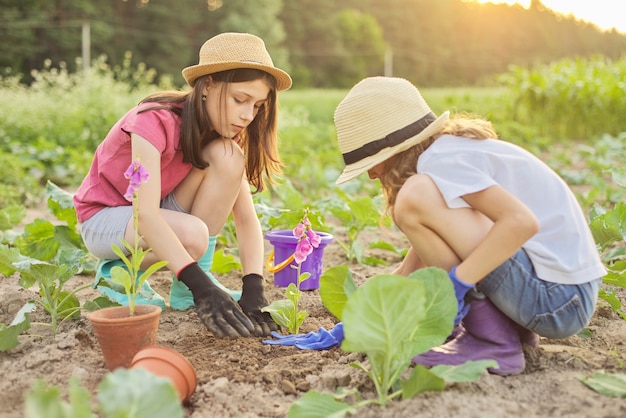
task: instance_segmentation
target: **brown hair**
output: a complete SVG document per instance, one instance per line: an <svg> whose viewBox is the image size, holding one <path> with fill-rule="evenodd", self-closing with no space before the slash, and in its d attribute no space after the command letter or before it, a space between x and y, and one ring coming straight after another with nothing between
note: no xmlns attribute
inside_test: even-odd
<svg viewBox="0 0 626 418"><path fill-rule="evenodd" d="M266 82L271 89L267 99L259 110L256 116L247 128L239 134L240 142L246 156L246 170L248 181L254 187L253 194L265 190L266 184L263 174L265 173L269 182L274 183L272 176L281 173L282 163L278 154L277 123L278 117L277 106L276 81L274 77L264 71L245 68L240 68L206 75L198 78L189 92L171 91L166 91L153 94L146 97L139 103L157 103L161 105L147 108L141 111L160 109L166 109L171 111L181 118L180 139L180 146L183 153L183 161L191 164L198 169L204 169L209 165L202 157L202 150L211 141L220 136L212 127L202 101L202 93L205 83L206 77L211 77L215 81L224 82L222 93L223 95L229 83L246 82L260 79Z"/></svg>
<svg viewBox="0 0 626 418"><path fill-rule="evenodd" d="M479 116L467 114L460 114L450 118L440 132L436 133L424 141L404 151L393 156L384 162L384 169L380 177L382 189L387 202L386 214L390 214L393 210L398 192L408 178L417 173L417 162L419 157L436 139L445 134L475 139L498 138L491 122Z"/></svg>

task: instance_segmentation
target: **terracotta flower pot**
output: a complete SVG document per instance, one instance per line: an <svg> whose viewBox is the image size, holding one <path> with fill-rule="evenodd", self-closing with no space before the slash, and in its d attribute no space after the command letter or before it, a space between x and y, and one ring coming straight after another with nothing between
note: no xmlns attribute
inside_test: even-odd
<svg viewBox="0 0 626 418"><path fill-rule="evenodd" d="M103 355L106 367L111 371L119 367L129 367L132 360L136 353L142 349L156 344L157 334L161 311L161 307L154 305L136 305L135 314L130 316L129 306L110 307L101 309L93 312L88 315Z"/></svg>
<svg viewBox="0 0 626 418"><path fill-rule="evenodd" d="M131 364L131 368L143 368L156 375L166 377L170 379L178 392L181 402L186 402L194 392L197 384L197 379L195 371L190 362L181 354L177 351L166 347L157 345L140 350L133 358Z"/></svg>

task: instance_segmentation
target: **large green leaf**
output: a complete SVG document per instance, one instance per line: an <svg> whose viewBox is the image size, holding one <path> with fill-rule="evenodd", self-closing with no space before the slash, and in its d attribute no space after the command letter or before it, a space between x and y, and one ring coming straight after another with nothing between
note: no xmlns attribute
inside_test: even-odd
<svg viewBox="0 0 626 418"><path fill-rule="evenodd" d="M342 321L342 312L349 297L358 289L350 271L348 265L342 265L334 266L326 270L320 277L320 287L319 291L322 304L336 317Z"/></svg>
<svg viewBox="0 0 626 418"><path fill-rule="evenodd" d="M365 353L369 360L371 369L370 376L380 387L379 397L388 389L404 370L408 367L413 356L443 342L451 331L454 317L456 313L456 301L451 283L442 269L421 269L410 278L394 275L378 275L370 279L349 298L343 310L343 317L345 337L342 347L344 351Z"/></svg>

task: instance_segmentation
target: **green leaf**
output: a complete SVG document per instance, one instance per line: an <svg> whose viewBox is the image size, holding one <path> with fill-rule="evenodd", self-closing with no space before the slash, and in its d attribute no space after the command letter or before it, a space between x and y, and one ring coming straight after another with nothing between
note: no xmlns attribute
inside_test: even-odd
<svg viewBox="0 0 626 418"><path fill-rule="evenodd" d="M445 380L420 364L414 366L413 370L408 379L400 382L402 390L402 398L407 399L424 392L431 391L443 391L445 388Z"/></svg>
<svg viewBox="0 0 626 418"><path fill-rule="evenodd" d="M51 260L57 254L60 244L56 238L54 225L49 221L42 219L36 219L31 223L27 224L24 229L24 233L15 240L15 245L19 250L21 254L45 261Z"/></svg>
<svg viewBox="0 0 626 418"><path fill-rule="evenodd" d="M71 270L68 266L52 264L34 259L29 259L14 263L14 264L21 274L21 279L25 279L29 283L33 280L37 282L42 286L46 286L52 288L58 287L74 275L75 270Z"/></svg>
<svg viewBox="0 0 626 418"><path fill-rule="evenodd" d="M62 401L59 387L55 386L48 387L46 382L42 379L38 379L33 386L25 396L25 418L38 418L42 417L57 418L66 418L63 408L64 401Z"/></svg>
<svg viewBox="0 0 626 418"><path fill-rule="evenodd" d="M454 319L457 313L458 306L453 287L446 271L442 269L434 267L419 269L408 276L409 279L418 281L424 285L427 298L426 304L424 308L428 313L420 323L419 332L420 339L428 343L420 345L418 354L426 351L435 346L442 344L451 332L454 324Z"/></svg>
<svg viewBox="0 0 626 418"><path fill-rule="evenodd" d="M211 270L216 273L221 274L227 274L234 270L242 269L241 264L232 254L225 254L223 247L214 253L213 264Z"/></svg>
<svg viewBox="0 0 626 418"><path fill-rule="evenodd" d="M612 210L597 216L592 219L589 225L595 241L599 246L603 249L614 243L614 242L626 240L626 203L622 202L618 202Z"/></svg>
<svg viewBox="0 0 626 418"><path fill-rule="evenodd" d="M29 314L35 310L35 303L27 303L19 310L11 324L8 327L0 323L0 351L6 351L15 347L19 344L18 337L21 333L25 331L31 327L30 323Z"/></svg>
<svg viewBox="0 0 626 418"><path fill-rule="evenodd" d="M381 218L380 210L379 208L370 197L364 197L357 199L352 199L348 200L348 205L353 216L356 220L357 225L362 229L368 226L378 226Z"/></svg>
<svg viewBox="0 0 626 418"><path fill-rule="evenodd" d="M621 167L619 168L614 167L610 170L612 178L613 181L617 184L622 187L626 187L626 168Z"/></svg>
<svg viewBox="0 0 626 418"><path fill-rule="evenodd" d="M290 327L291 320L293 315L294 307L293 302L287 299L281 299L273 302L269 305L261 309L262 312L269 312L275 322L279 325L286 328Z"/></svg>
<svg viewBox="0 0 626 418"><path fill-rule="evenodd" d="M8 247L8 246L4 244L0 244L0 273L7 278L14 274L17 270L13 264L27 257L22 256L17 248Z"/></svg>
<svg viewBox="0 0 626 418"><path fill-rule="evenodd" d="M38 418L42 417L51 418L90 418L96 416L92 413L90 399L90 394L88 390L80 385L78 378L74 376L70 379L69 396L69 403L63 400L61 396L60 389L56 386L52 386L48 387L46 382L41 379L37 380L25 397L25 418Z"/></svg>
<svg viewBox="0 0 626 418"><path fill-rule="evenodd" d="M322 303L328 311L340 320L342 320L342 312L348 299L357 289L356 283L354 281L348 265L344 264L342 265L334 266L326 270L320 277L320 287L319 292Z"/></svg>
<svg viewBox="0 0 626 418"><path fill-rule="evenodd" d="M10 230L17 225L24 219L25 215L25 207L20 205L14 205L1 209L0 210L0 231Z"/></svg>
<svg viewBox="0 0 626 418"><path fill-rule="evenodd" d="M300 284L305 281L311 277L311 273L309 272L304 272L299 275L297 279L298 283L299 284Z"/></svg>
<svg viewBox="0 0 626 418"><path fill-rule="evenodd" d="M80 302L77 296L71 291L61 291L58 293L58 297L60 304L57 308L60 317L63 318L69 317L71 319L78 319L80 316Z"/></svg>
<svg viewBox="0 0 626 418"><path fill-rule="evenodd" d="M112 282L123 287L126 294L129 296L131 292L131 285L132 287L131 277L129 272L126 268L119 266L115 266L110 269L110 274Z"/></svg>
<svg viewBox="0 0 626 418"><path fill-rule="evenodd" d="M100 296L90 301L85 301L83 305L83 309L88 312L92 312L106 307L115 306L121 306L120 304L104 296Z"/></svg>
<svg viewBox="0 0 626 418"><path fill-rule="evenodd" d="M105 376L98 386L98 399L101 410L107 418L143 417L160 418L182 418L184 414L178 395L171 381L164 377L157 376L142 368L132 369L119 368Z"/></svg>
<svg viewBox="0 0 626 418"><path fill-rule="evenodd" d="M498 368L498 363L494 360L482 360L478 361L468 361L460 365L455 366L445 365L438 365L431 368L430 371L443 379L447 382L469 382L477 380L482 375L483 375L488 368Z"/></svg>
<svg viewBox="0 0 626 418"><path fill-rule="evenodd" d="M408 278L396 275L377 275L370 279L351 296L344 307L343 316L345 338L341 348L347 352L361 352L367 355L370 366L369 375L374 381L379 397L379 403L385 404L388 391L395 383L403 371L407 369L413 356L442 343L451 331L457 307L453 289L446 272L441 269L432 268L419 270Z"/></svg>
<svg viewBox="0 0 626 418"><path fill-rule="evenodd" d="M48 180L46 187L46 194L48 198L48 207L52 213L58 220L66 222L69 227L75 231L77 222L76 214L73 202L73 195L57 186L52 182Z"/></svg>
<svg viewBox="0 0 626 418"><path fill-rule="evenodd" d="M597 392L605 396L612 397L626 397L626 375L622 374L608 374L604 372L596 372L589 376L582 376L578 377L579 380Z"/></svg>
<svg viewBox="0 0 626 418"><path fill-rule="evenodd" d="M623 319L626 320L626 314L621 312L622 304L620 299L615 293L614 289L607 289L609 290L600 289L598 295L599 299L601 299L605 301L611 306L612 310L622 316Z"/></svg>
<svg viewBox="0 0 626 418"><path fill-rule="evenodd" d="M356 413L357 410L349 404L337 401L332 395L313 391L308 391L295 402L291 406L287 414L287 418L338 418L345 417L349 414Z"/></svg>
<svg viewBox="0 0 626 418"><path fill-rule="evenodd" d="M391 243L387 241L382 240L378 240L369 244L369 248L372 249L380 249L384 250L400 255L402 252L402 250L397 248Z"/></svg>
<svg viewBox="0 0 626 418"><path fill-rule="evenodd" d="M415 355L442 343L451 331L454 316L457 308L451 284L444 271L446 280L438 280L437 269L423 269L415 277L419 280L411 280L401 276L381 274L370 279L351 296L343 310L343 318L345 333L344 349L349 352L374 352L387 353L393 357L402 357L407 361ZM433 284L440 281L439 286ZM427 289L432 292L427 295Z"/></svg>
<svg viewBox="0 0 626 418"><path fill-rule="evenodd" d="M143 284L151 275L155 273L159 270L165 267L168 263L167 261L158 261L153 264L146 269L140 276L138 280L138 286L140 289Z"/></svg>
<svg viewBox="0 0 626 418"><path fill-rule="evenodd" d="M297 306L298 302L301 297L301 295L297 287L294 283L289 283L285 291L285 296L286 294L287 299L291 301L293 306Z"/></svg>

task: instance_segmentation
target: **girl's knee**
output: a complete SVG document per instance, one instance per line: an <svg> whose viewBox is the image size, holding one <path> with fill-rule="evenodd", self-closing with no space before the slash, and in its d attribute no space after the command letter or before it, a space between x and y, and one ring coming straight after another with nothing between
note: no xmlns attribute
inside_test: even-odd
<svg viewBox="0 0 626 418"><path fill-rule="evenodd" d="M187 222L184 228L179 234L179 239L191 257L197 260L201 258L207 250L209 243L209 232L208 228L204 222L198 218L195 218Z"/></svg>
<svg viewBox="0 0 626 418"><path fill-rule="evenodd" d="M220 172L220 176L229 177L231 176L240 178L245 168L245 157L240 148L231 139L215 139L204 148L203 155L204 159L209 163L209 168L213 168Z"/></svg>

